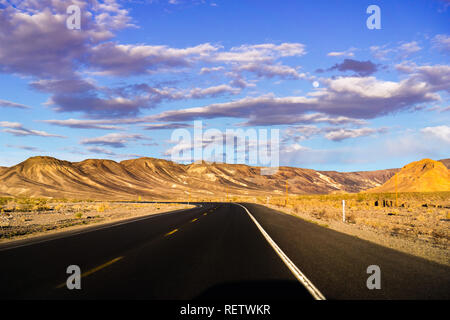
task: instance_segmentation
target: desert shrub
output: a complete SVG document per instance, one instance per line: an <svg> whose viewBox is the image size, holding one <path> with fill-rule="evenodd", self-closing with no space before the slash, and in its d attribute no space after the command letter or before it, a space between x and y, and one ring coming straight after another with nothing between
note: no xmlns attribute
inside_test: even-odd
<svg viewBox="0 0 450 320"><path fill-rule="evenodd" d="M47 204L49 199L37 198L0 198L1 199L0 203L2 204L5 211L16 212L24 212L41 211L50 210L50 208Z"/></svg>
<svg viewBox="0 0 450 320"><path fill-rule="evenodd" d="M416 219L421 222L423 222L427 221L427 218L425 216L421 215L418 215Z"/></svg>
<svg viewBox="0 0 450 320"><path fill-rule="evenodd" d="M0 197L0 205L6 205L8 202L12 200L12 198L4 197Z"/></svg>
<svg viewBox="0 0 450 320"><path fill-rule="evenodd" d="M19 204L15 207L14 211L22 212L26 212L33 211L34 205L31 203L25 203L23 204Z"/></svg>
<svg viewBox="0 0 450 320"><path fill-rule="evenodd" d="M327 213L325 209L321 209L315 212L315 216L320 219L326 218L325 217Z"/></svg>
<svg viewBox="0 0 450 320"><path fill-rule="evenodd" d="M36 204L32 207L32 211L39 212L46 211L50 210L50 207L46 204L38 203Z"/></svg>
<svg viewBox="0 0 450 320"><path fill-rule="evenodd" d="M62 211L63 208L64 210L65 206L64 204L56 204L58 205L54 206L53 210L56 211Z"/></svg>
<svg viewBox="0 0 450 320"><path fill-rule="evenodd" d="M355 224L356 223L355 216L352 214L346 214L346 215L345 219L347 223Z"/></svg>
<svg viewBox="0 0 450 320"><path fill-rule="evenodd" d="M97 204L96 211L100 213L103 212L104 212L109 209L109 205L104 203L102 203L98 205Z"/></svg>

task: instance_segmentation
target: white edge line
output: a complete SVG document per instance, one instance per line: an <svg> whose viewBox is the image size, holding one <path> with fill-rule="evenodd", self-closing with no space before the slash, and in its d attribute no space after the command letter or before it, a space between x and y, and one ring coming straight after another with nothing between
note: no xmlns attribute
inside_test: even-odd
<svg viewBox="0 0 450 320"><path fill-rule="evenodd" d="M40 240L32 241L33 238L27 238L31 241L26 243L14 246L14 245L10 246L6 246L2 248L0 246L0 252L14 249L48 242L64 238L92 232L106 229L131 223L166 215L176 213L182 211L194 209L194 208L188 209L180 209L173 211L156 214L146 216L134 219L132 217L130 221L126 221L122 222L118 221L116 223L112 222L108 223L104 226L100 225L95 227L95 224L91 225L91 228L72 233L70 230L64 231L61 233L68 233L66 234L61 234L60 236L56 235L48 239L44 239ZM22 239L18 239L17 241L22 241ZM196 208L203 207L201 205ZM53 234L48 234L49 237ZM48 236L44 234L43 237ZM5 245L8 242L4 242Z"/></svg>
<svg viewBox="0 0 450 320"><path fill-rule="evenodd" d="M245 209L245 210L252 220L254 222L265 238L282 260L297 279L310 293L316 300L327 300L324 296L312 283L298 268L289 258L275 242L268 234L254 217L249 211L246 207L238 203L234 203Z"/></svg>

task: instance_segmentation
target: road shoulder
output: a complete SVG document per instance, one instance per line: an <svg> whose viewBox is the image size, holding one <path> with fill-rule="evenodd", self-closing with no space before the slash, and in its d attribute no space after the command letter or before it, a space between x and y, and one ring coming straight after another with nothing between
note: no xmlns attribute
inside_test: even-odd
<svg viewBox="0 0 450 320"><path fill-rule="evenodd" d="M306 214L295 212L291 208L287 208L264 204L263 206L274 210L280 213L290 215L315 224L349 235L395 250L445 265L450 267L450 250L446 249L418 239L405 238L398 235L393 235L386 232L383 233L372 229L366 226L347 223L339 221L329 220L325 221Z"/></svg>

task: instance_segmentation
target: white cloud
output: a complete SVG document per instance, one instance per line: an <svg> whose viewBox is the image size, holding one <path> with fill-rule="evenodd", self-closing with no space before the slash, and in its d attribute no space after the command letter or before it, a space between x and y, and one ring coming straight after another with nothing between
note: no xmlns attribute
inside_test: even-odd
<svg viewBox="0 0 450 320"><path fill-rule="evenodd" d="M99 154L104 154L112 156L116 155L116 153L110 150L104 148L98 147L88 147L87 150L92 153Z"/></svg>
<svg viewBox="0 0 450 320"><path fill-rule="evenodd" d="M213 52L217 51L219 47L206 43L192 47L182 48L173 48L163 45L130 45L118 44L111 42L106 42L93 47L90 51L90 62L93 67L100 70L96 74L107 75L114 75L118 76L149 73L163 71L168 71L182 67L188 67L196 61L209 58Z"/></svg>
<svg viewBox="0 0 450 320"><path fill-rule="evenodd" d="M413 54L421 50L422 49L416 41L412 41L410 42L406 42L400 43L396 46L392 47L388 47L388 45L376 46L371 46L370 49L373 56L378 59L383 60L388 60L388 58L394 59L404 59Z"/></svg>
<svg viewBox="0 0 450 320"><path fill-rule="evenodd" d="M421 50L422 49L415 40L410 42L404 43L399 46L398 49L401 53L405 57L410 55Z"/></svg>
<svg viewBox="0 0 450 320"><path fill-rule="evenodd" d="M17 108L24 109L28 109L31 108L25 105L9 101L0 99L0 107L6 107Z"/></svg>
<svg viewBox="0 0 450 320"><path fill-rule="evenodd" d="M223 66L220 66L216 67L210 67L212 68L205 67L201 68L200 73L200 74L204 75L202 74L208 74L214 72L223 71L225 68Z"/></svg>
<svg viewBox="0 0 450 320"><path fill-rule="evenodd" d="M108 146L116 148L122 148L126 147L126 146L129 141L142 140L148 140L150 139L139 134L115 133L111 133L113 134L108 134L104 136L92 138L87 138L80 141L81 144L87 145Z"/></svg>
<svg viewBox="0 0 450 320"><path fill-rule="evenodd" d="M428 102L441 101L439 91L445 91L450 92L450 66L441 65L416 67L415 72L399 82L380 80L372 76L368 77L342 77L320 80L327 87L316 89L305 96L276 97L272 94L256 97L248 97L235 101L179 110L167 111L154 116L154 120L163 121L187 121L197 119L206 119L223 117L240 118L248 119L247 125L266 125L304 123L306 117L312 113L317 113L331 117L346 117L342 120L355 119L370 119L394 112L413 108L417 104Z"/></svg>
<svg viewBox="0 0 450 320"><path fill-rule="evenodd" d="M223 84L221 85L205 88L195 88L191 90L186 98L194 98L213 97L218 96L218 95L226 93L232 94L236 94L240 93L241 89L239 88L234 88L228 85Z"/></svg>
<svg viewBox="0 0 450 320"><path fill-rule="evenodd" d="M244 45L231 48L230 51L224 52L219 52L212 58L216 61L234 63L244 63L267 62L281 57L302 56L306 54L305 45L298 43L283 43L279 45L268 43L263 44L251 45Z"/></svg>
<svg viewBox="0 0 450 320"><path fill-rule="evenodd" d="M6 128L7 129L2 129L2 132L6 132L11 134L15 136L33 136L48 137L52 137L65 138L64 136L53 134L48 133L44 131L33 130L22 127L24 126L20 123L16 122L0 121L0 127Z"/></svg>
<svg viewBox="0 0 450 320"><path fill-rule="evenodd" d="M101 5L95 1L74 1L81 9L82 32L74 32L64 27L67 17L66 10L69 4L75 3L62 0L31 1L17 1L15 7L8 5L2 11L0 35L0 71L14 73L37 76L69 76L74 74L76 67L74 62L82 60L89 48L98 43L114 37L114 31L132 26L127 10L121 8L117 1L111 0Z"/></svg>
<svg viewBox="0 0 450 320"><path fill-rule="evenodd" d="M293 143L295 144L289 145L285 147L280 151L283 153L292 153L304 151L310 150L312 149L303 146L297 143Z"/></svg>
<svg viewBox="0 0 450 320"><path fill-rule="evenodd" d="M344 51L336 51L330 52L326 55L328 56L335 57L345 56L352 57L354 56L354 51L356 51L356 48L353 48L353 47L349 49Z"/></svg>
<svg viewBox="0 0 450 320"><path fill-rule="evenodd" d="M439 139L448 143L450 143L450 126L442 125L443 126L428 127L421 129L421 132L438 138Z"/></svg>
<svg viewBox="0 0 450 320"><path fill-rule="evenodd" d="M75 128L88 129L92 129L113 130L124 130L121 127L112 125L105 125L102 120L83 120L71 119L67 119L65 120L41 120L41 122L49 123L50 124L65 127Z"/></svg>
<svg viewBox="0 0 450 320"><path fill-rule="evenodd" d="M450 36L445 34L438 34L432 39L433 47L434 47L441 51L445 53L450 54Z"/></svg>
<svg viewBox="0 0 450 320"><path fill-rule="evenodd" d="M256 73L255 74L260 77L272 78L276 76L279 76L283 78L298 79L307 77L304 73L300 73L294 68L285 65L277 64L276 65L261 63L263 64L252 63L248 63L250 64L245 64L240 66L235 69L240 72L245 71Z"/></svg>
<svg viewBox="0 0 450 320"><path fill-rule="evenodd" d="M360 128L339 128L331 126L323 127L318 127L314 125L304 125L300 126L296 126L290 127L286 130L286 135L283 141L287 141L292 138L295 141L304 140L314 136L323 134L326 139L334 141L340 141L351 138L355 138L372 135L378 133L387 132L387 128L370 128L366 127Z"/></svg>
<svg viewBox="0 0 450 320"><path fill-rule="evenodd" d="M382 131L384 130L378 129L368 128L346 129L341 128L341 129L334 130L329 132L325 135L325 138L335 141L340 141L351 138L355 138L365 136L371 135L378 132Z"/></svg>

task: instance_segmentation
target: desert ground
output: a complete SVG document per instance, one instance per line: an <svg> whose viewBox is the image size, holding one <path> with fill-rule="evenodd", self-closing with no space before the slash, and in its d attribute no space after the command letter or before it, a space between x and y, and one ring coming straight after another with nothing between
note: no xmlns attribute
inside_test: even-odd
<svg viewBox="0 0 450 320"><path fill-rule="evenodd" d="M289 196L287 206L285 197L257 198L256 202L329 228L408 253L441 263L450 265L450 192L411 192L397 194L397 207L395 193L365 193L353 194ZM346 222L343 221L342 199L346 201L345 210Z"/></svg>
<svg viewBox="0 0 450 320"><path fill-rule="evenodd" d="M138 217L194 207L193 205L170 203L153 203L109 202L65 200L41 199L21 198L17 199L9 198L0 198L0 243L12 240L37 236L47 233L52 233L64 231L76 228L81 228L93 224L100 224L128 219Z"/></svg>

